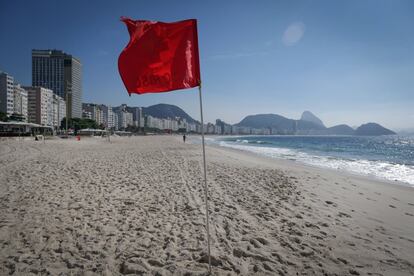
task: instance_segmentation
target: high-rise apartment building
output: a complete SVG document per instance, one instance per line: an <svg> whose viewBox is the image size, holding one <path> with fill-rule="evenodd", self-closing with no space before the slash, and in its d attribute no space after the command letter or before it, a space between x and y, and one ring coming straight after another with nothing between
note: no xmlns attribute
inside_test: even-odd
<svg viewBox="0 0 414 276"><path fill-rule="evenodd" d="M4 72L0 72L0 112L3 112L7 114L7 116L11 116L14 112L14 78L6 73Z"/></svg>
<svg viewBox="0 0 414 276"><path fill-rule="evenodd" d="M111 106L101 105L101 108L103 112L104 116L104 124L106 128L111 129L115 129L116 124L115 120L115 114L117 114L113 112L113 108Z"/></svg>
<svg viewBox="0 0 414 276"><path fill-rule="evenodd" d="M113 108L113 112L116 113L117 117L117 125L118 129L124 129L128 127L129 126L134 126L133 114L130 111L129 113L129 108L126 104L122 104L122 105Z"/></svg>
<svg viewBox="0 0 414 276"><path fill-rule="evenodd" d="M0 72L0 111L6 113L9 117L14 114L16 115L20 115L22 120L27 122L28 114L28 98L27 91L19 84L14 82L14 77L4 72Z"/></svg>
<svg viewBox="0 0 414 276"><path fill-rule="evenodd" d="M143 112L141 107L127 107L127 111L133 114L133 122L134 126L139 127L144 127L145 120L144 119Z"/></svg>
<svg viewBox="0 0 414 276"><path fill-rule="evenodd" d="M53 96L53 91L42 87L30 87L23 87L28 93L28 114L29 122L38 124L46 126L54 126L54 119Z"/></svg>
<svg viewBox="0 0 414 276"><path fill-rule="evenodd" d="M14 100L13 98L14 104L14 111L13 113L21 115L24 122L28 122L28 94L26 90L19 84L14 84Z"/></svg>
<svg viewBox="0 0 414 276"><path fill-rule="evenodd" d="M32 50L32 86L41 86L53 90L53 93L61 97L66 101L67 109L67 114L69 118L82 118L82 66L80 60L59 50Z"/></svg>
<svg viewBox="0 0 414 276"><path fill-rule="evenodd" d="M104 117L104 113L102 109L102 106L100 105L88 103L83 103L82 105L82 109L84 116L82 117L87 118L89 118L95 121L99 125L104 124L105 119Z"/></svg>
<svg viewBox="0 0 414 276"><path fill-rule="evenodd" d="M53 126L57 129L59 129L61 125L62 121L66 116L66 104L65 100L61 97L55 94L53 94Z"/></svg>
<svg viewBox="0 0 414 276"><path fill-rule="evenodd" d="M163 129L163 123L162 119L158 118L148 115L146 118L146 124L145 124L148 128Z"/></svg>
<svg viewBox="0 0 414 276"><path fill-rule="evenodd" d="M118 128L120 129L124 129L128 127L129 126L133 126L133 114L128 112L124 110L120 110L118 113Z"/></svg>
<svg viewBox="0 0 414 276"><path fill-rule="evenodd" d="M118 130L118 118L117 114L111 106L107 106L102 104L101 105L90 103L84 103L83 102L82 107L83 118L86 118L91 119L96 121L99 126L104 126L105 128ZM119 111L118 108L117 111Z"/></svg>
<svg viewBox="0 0 414 276"><path fill-rule="evenodd" d="M114 125L112 129L117 130L119 130L119 117L117 113L113 111L113 119Z"/></svg>

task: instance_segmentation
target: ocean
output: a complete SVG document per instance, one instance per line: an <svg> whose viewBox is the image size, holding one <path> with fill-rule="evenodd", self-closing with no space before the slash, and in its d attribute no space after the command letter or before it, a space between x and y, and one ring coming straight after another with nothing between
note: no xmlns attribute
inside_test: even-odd
<svg viewBox="0 0 414 276"><path fill-rule="evenodd" d="M347 136L237 136L224 137L208 138L208 142L222 146L251 152L272 158L282 159L286 159L309 165L326 168L350 172L356 174L370 176L391 181L396 181L404 183L414 187L414 136L389 136L369 137Z"/></svg>

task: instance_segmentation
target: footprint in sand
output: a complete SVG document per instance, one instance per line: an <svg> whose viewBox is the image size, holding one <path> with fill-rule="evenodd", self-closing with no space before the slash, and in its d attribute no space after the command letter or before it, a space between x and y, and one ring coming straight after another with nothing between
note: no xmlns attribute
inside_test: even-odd
<svg viewBox="0 0 414 276"><path fill-rule="evenodd" d="M352 216L348 214L343 212L339 212L338 215L340 217L344 217L351 218Z"/></svg>
<svg viewBox="0 0 414 276"><path fill-rule="evenodd" d="M348 264L348 261L345 259L339 257L336 259L344 264Z"/></svg>
<svg viewBox="0 0 414 276"><path fill-rule="evenodd" d="M329 224L325 222L318 222L318 224L324 227L329 227Z"/></svg>
<svg viewBox="0 0 414 276"><path fill-rule="evenodd" d="M351 275L359 275L361 274L357 271L353 269L350 269L349 272Z"/></svg>
<svg viewBox="0 0 414 276"><path fill-rule="evenodd" d="M335 207L337 207L337 204L331 201L328 200L324 202L327 203L325 204L331 205Z"/></svg>
<svg viewBox="0 0 414 276"><path fill-rule="evenodd" d="M389 205L389 207L393 208L397 208L393 205Z"/></svg>

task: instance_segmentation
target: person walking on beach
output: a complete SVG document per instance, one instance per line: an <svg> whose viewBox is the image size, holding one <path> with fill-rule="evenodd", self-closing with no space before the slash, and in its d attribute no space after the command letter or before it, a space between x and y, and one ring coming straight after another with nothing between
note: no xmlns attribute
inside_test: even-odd
<svg viewBox="0 0 414 276"><path fill-rule="evenodd" d="M185 144L186 139L186 135L184 133L183 137L183 141Z"/></svg>

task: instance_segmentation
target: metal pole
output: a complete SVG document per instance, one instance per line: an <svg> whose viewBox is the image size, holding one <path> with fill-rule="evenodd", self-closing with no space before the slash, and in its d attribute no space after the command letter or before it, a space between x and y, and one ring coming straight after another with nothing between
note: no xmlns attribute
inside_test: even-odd
<svg viewBox="0 0 414 276"><path fill-rule="evenodd" d="M66 92L66 116L65 120L66 118L66 138L68 138L68 84L66 84L67 87L65 92Z"/></svg>
<svg viewBox="0 0 414 276"><path fill-rule="evenodd" d="M209 222L209 214L208 193L208 189L207 180L206 167L205 146L204 132L203 113L202 103L201 86L201 81L199 87L199 91L200 109L201 119L201 123L202 145L203 158L204 176L204 190L205 198L206 220L207 239L208 245L208 259L209 273L211 273L211 264L210 243Z"/></svg>

